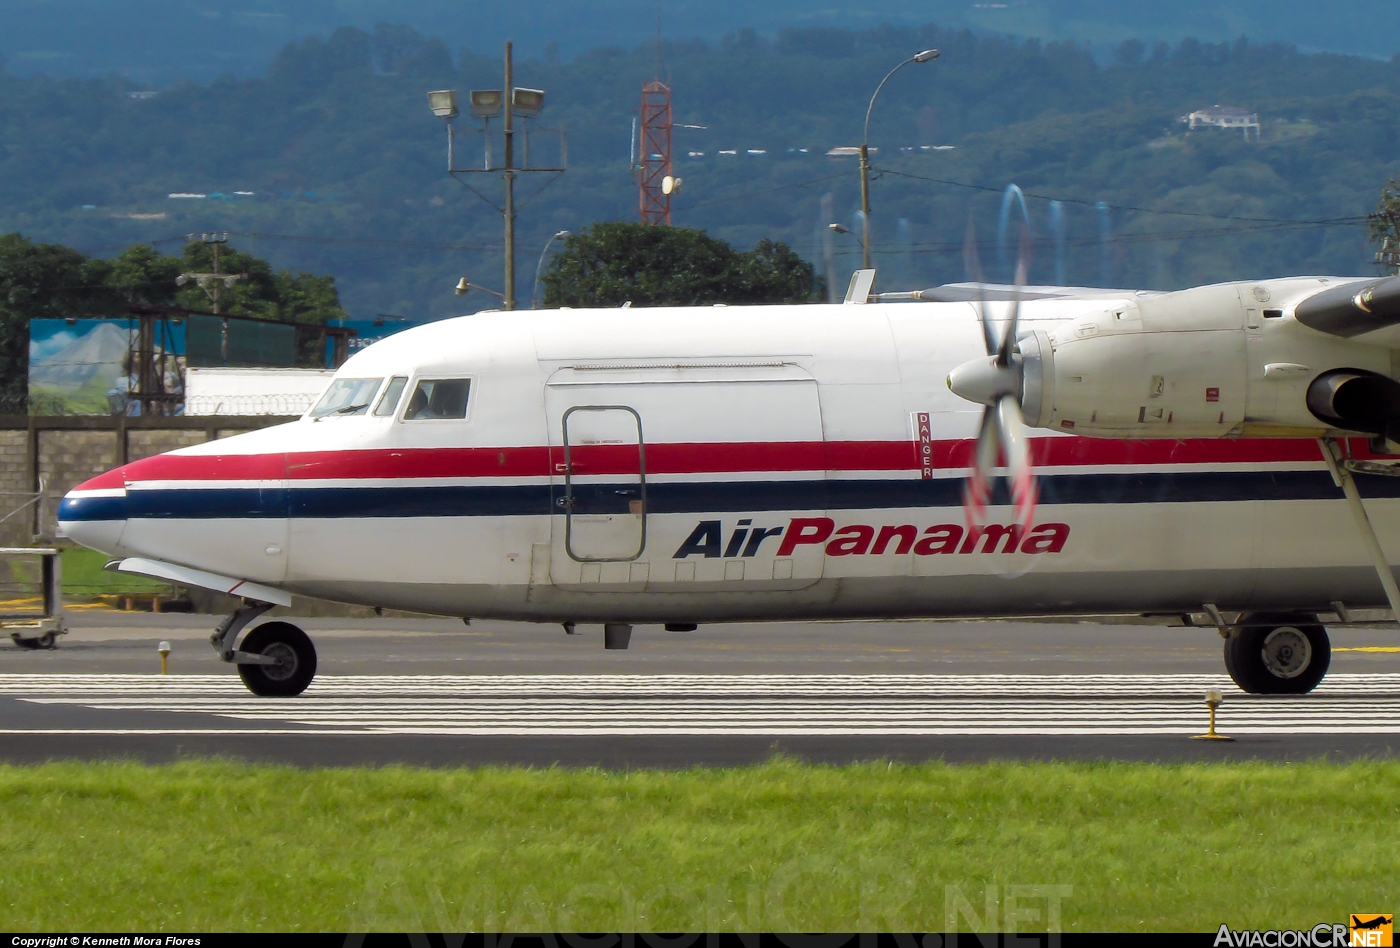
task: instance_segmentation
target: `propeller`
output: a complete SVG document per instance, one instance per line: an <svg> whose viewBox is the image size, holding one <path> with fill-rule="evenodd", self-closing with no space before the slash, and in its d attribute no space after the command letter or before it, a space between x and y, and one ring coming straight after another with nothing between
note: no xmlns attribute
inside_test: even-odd
<svg viewBox="0 0 1400 948"><path fill-rule="evenodd" d="M982 266L978 255L975 228L970 218L963 251L966 279L979 287L976 307L987 356L955 367L946 380L949 387L957 396L984 405L972 468L964 492L964 507L970 529L979 529L985 525L987 508L991 501L994 473L999 461L1004 461L1016 523L1026 530L1031 527L1038 494L1030 459L1022 407L1024 381L1022 357L1016 345L1021 292L1028 280L1030 242L1028 228L1022 228L1009 314L999 334L987 314Z"/></svg>

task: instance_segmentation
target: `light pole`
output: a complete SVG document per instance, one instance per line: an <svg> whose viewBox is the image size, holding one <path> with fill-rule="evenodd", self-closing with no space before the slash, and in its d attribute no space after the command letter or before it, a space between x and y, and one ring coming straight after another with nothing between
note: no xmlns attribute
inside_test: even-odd
<svg viewBox="0 0 1400 948"><path fill-rule="evenodd" d="M887 82L898 70L911 63L924 63L939 57L939 49L927 49L918 53L894 67L884 78L876 89L870 100L864 123L864 134L859 154L860 160L862 210L863 214L862 236L863 254L863 265L865 269L871 269L870 230L869 172L869 130L871 114L877 97Z"/></svg>
<svg viewBox="0 0 1400 948"><path fill-rule="evenodd" d="M550 172L556 177L565 170L567 156L563 131L558 129L516 129L515 119L527 120L538 117L544 105L545 91L514 86L512 43L506 42L504 54L504 84L501 90L474 90L469 93L470 110L475 118L482 120L483 159L480 167L456 167L452 120L459 114L456 90L436 90L428 93L430 110L448 124L448 172L468 186L477 196L497 210L504 218L504 290L502 308L508 311L516 309L515 282L515 221L518 209L523 205L516 202L515 180L527 172ZM535 165L530 159L531 131L558 135L558 162L552 166ZM476 173L500 174L504 184L504 202L498 205L460 177ZM494 162L488 121L497 117L502 117L503 156L501 165ZM523 145L523 160L517 161L517 144ZM525 200L536 195L551 182L552 178Z"/></svg>
<svg viewBox="0 0 1400 948"><path fill-rule="evenodd" d="M532 294L532 309L538 309L537 299L543 262L550 246L555 240L573 236L569 230L561 230L551 236L542 249L537 265Z"/></svg>

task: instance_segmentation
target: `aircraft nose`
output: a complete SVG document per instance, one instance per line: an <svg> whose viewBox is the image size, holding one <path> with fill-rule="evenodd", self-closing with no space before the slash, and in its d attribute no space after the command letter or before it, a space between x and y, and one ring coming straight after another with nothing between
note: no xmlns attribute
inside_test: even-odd
<svg viewBox="0 0 1400 948"><path fill-rule="evenodd" d="M119 468L79 485L67 493L60 503L58 514L59 525L65 535L81 545L112 555L120 549L120 538L127 521L127 498L123 469Z"/></svg>

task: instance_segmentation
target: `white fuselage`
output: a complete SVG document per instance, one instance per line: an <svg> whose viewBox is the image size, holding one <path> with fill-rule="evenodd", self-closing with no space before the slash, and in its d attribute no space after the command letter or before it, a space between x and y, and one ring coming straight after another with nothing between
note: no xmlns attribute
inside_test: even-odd
<svg viewBox="0 0 1400 948"><path fill-rule="evenodd" d="M1012 527L1004 496L995 497L985 534L968 534L961 496L982 408L954 396L944 382L950 370L984 352L975 309L964 303L595 310L478 314L405 331L364 350L341 367L339 379L408 379L393 414L312 418L135 462L77 488L60 514L71 537L114 555L149 558L327 599L452 615L559 621L682 622L777 618L898 617L1198 610L1206 602L1233 609L1325 608L1328 601L1380 605L1382 591L1312 435L1168 439L1094 438L1035 430L1032 443L1041 497L1029 532ZM466 418L406 420L405 409L419 379L470 379ZM1045 330L1115 308L1114 300L1039 300L1022 305L1024 327ZM1384 543L1400 531L1400 478L1364 481L1371 519Z"/></svg>

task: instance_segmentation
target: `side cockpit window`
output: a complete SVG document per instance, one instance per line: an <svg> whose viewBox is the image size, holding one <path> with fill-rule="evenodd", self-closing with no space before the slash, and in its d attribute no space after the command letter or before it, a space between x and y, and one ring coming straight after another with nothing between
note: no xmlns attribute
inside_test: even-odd
<svg viewBox="0 0 1400 948"><path fill-rule="evenodd" d="M392 416L396 410L407 382L407 377L392 377L380 398L373 411L374 416Z"/></svg>
<svg viewBox="0 0 1400 948"><path fill-rule="evenodd" d="M423 379L418 381L404 414L404 420L455 419L466 419L471 379Z"/></svg>
<svg viewBox="0 0 1400 948"><path fill-rule="evenodd" d="M364 415L367 411L371 401L381 385L382 378L352 379L336 379L309 413L311 417Z"/></svg>

